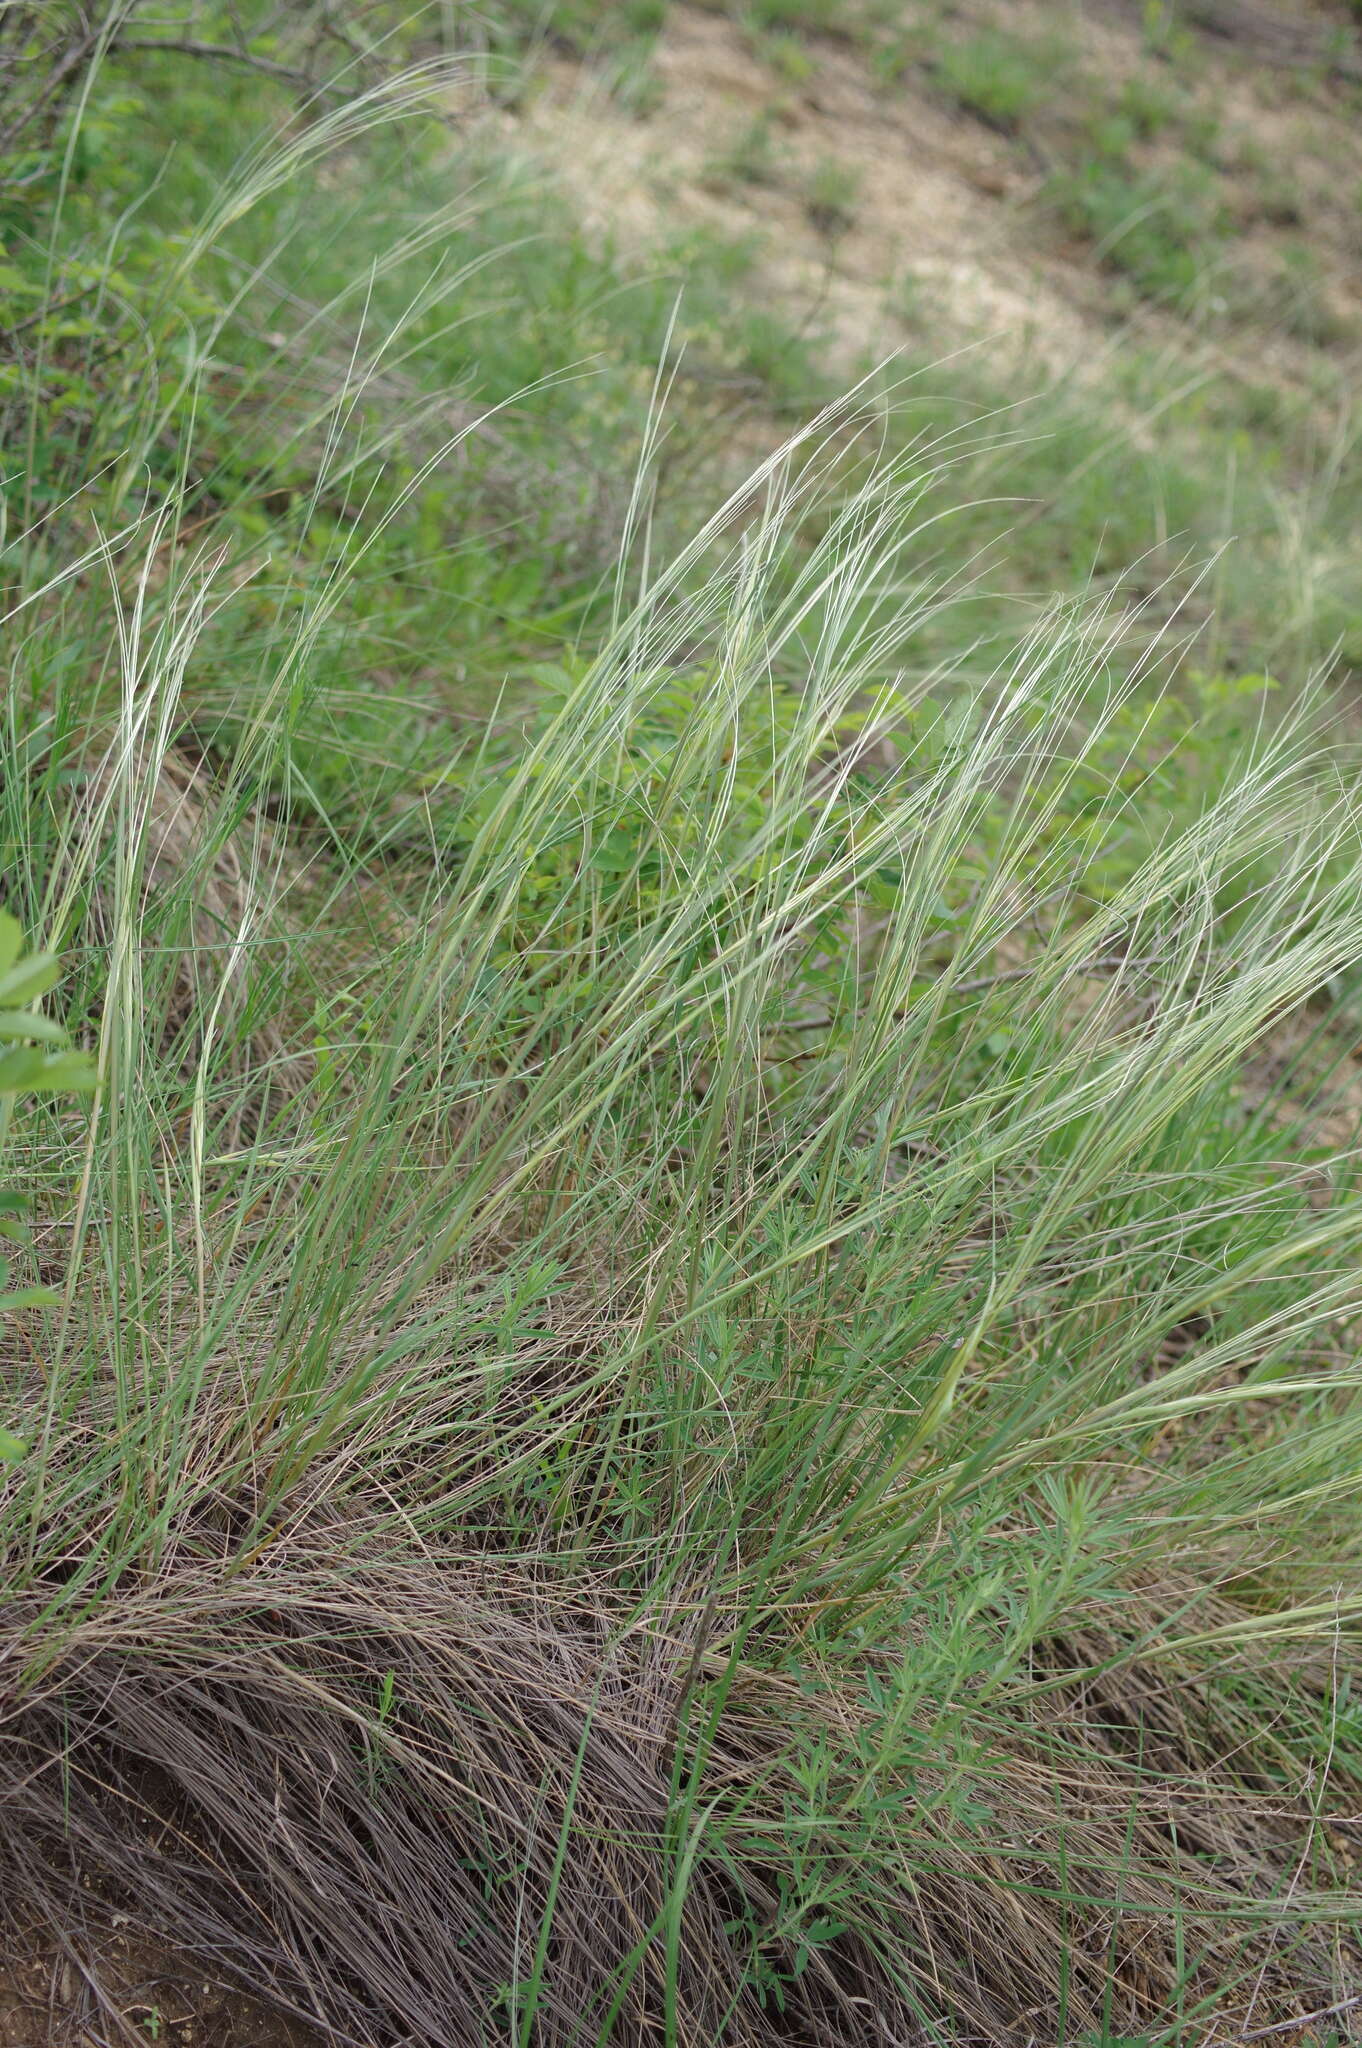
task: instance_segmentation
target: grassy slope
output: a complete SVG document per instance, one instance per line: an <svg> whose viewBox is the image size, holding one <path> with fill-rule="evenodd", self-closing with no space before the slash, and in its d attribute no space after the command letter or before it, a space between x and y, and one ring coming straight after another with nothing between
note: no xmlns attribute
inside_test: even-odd
<svg viewBox="0 0 1362 2048"><path fill-rule="evenodd" d="M955 558L1003 540L987 570L1014 591L1138 576L1140 589L1183 601L1182 623L1218 622L1196 656L1295 671L1354 636L1358 567L1350 401L1359 335L1357 196L1335 167L1350 158L1350 87L1254 60L1254 45L1140 32L1113 10L838 9L839 39L797 43L721 11L673 8L645 69L624 72L624 105L603 100L608 60L584 74L551 67L547 117L530 124L580 187L596 217L651 226L684 218L697 241L742 237L765 290L830 337L847 372L871 349L899 349L908 419L970 442L960 493L975 506L951 531ZM1215 585L1186 607L1190 578L1233 537Z"/></svg>
<svg viewBox="0 0 1362 2048"><path fill-rule="evenodd" d="M62 1002L101 1060L96 1114L21 1104L5 1163L40 1215L34 1257L65 1302L8 1319L5 1417L24 1447L6 1473L5 1906L16 1956L64 1931L121 1997L103 1926L111 1912L342 2040L683 2042L1233 2039L1332 2007L1300 2040L1342 2039L1361 1984L1355 1893L1358 1212L1347 1096L1362 908L1346 748L1310 703L1269 724L1255 674L1273 632L1292 700L1350 606L1346 459L1311 468L1309 406L1245 443L1217 388L1140 431L1157 397L1139 326L1108 381L1041 401L1055 434L999 447L985 372L947 364L897 406L872 386L704 524L748 460L838 374L714 225L665 252L611 250L516 162L522 129L451 86L457 132L342 100L320 130L258 72L139 52L94 73L76 144L62 129L7 188L10 683L3 801L6 903L72 959ZM1246 503L1288 508L1303 542L1220 579L1219 641L1165 667L1171 542L1135 622L1095 609L1090 564L1144 554L1165 527L1221 538L1227 452ZM1053 146L1029 44L982 50L988 26L897 53L885 10L853 61L927 63L937 89ZM795 10L757 30L777 86L810 50ZM620 90L646 82L651 9L628 22ZM667 438L650 441L658 360L671 363ZM1049 507L1017 535L1001 485ZM666 355L678 274L686 354Z"/></svg>

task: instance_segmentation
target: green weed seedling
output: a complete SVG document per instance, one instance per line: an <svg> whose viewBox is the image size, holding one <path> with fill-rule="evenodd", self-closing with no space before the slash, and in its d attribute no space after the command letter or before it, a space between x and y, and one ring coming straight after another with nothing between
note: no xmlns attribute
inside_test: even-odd
<svg viewBox="0 0 1362 2048"><path fill-rule="evenodd" d="M33 1007L61 976L61 962L49 953L25 952L20 925L10 912L0 909L0 1166L4 1165L13 1106L18 1098L90 1090L95 1086L95 1065L87 1054L70 1050L66 1030ZM59 1305L59 1296L46 1285L10 1286L10 1262L0 1258L0 1316L22 1309ZM28 1249L32 1243L26 1219L30 1205L22 1194L10 1186L0 1184L0 1240ZM25 1456L25 1441L7 1428L0 1427L0 1462L11 1463Z"/></svg>

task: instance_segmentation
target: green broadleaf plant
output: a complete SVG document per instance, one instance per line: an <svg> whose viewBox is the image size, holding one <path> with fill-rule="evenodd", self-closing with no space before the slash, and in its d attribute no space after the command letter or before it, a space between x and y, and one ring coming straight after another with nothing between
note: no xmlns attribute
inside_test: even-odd
<svg viewBox="0 0 1362 2048"><path fill-rule="evenodd" d="M24 953L21 926L11 914L0 909L0 1058L0 1097L12 1099L21 1094L60 1092L93 1088L96 1077L94 1064L87 1054L69 1049L67 1032L54 1021L22 1006L35 1001L52 987L62 971L56 956L42 952ZM57 1303L53 1290L38 1284L9 1289L9 1261L0 1258L0 1312ZM0 1237L25 1246L28 1242L25 1199L11 1189L0 1188ZM0 1463L14 1463L24 1455L25 1443L8 1430L0 1427ZM7 1128L9 1102L5 1103L6 1123L0 1126L0 1169Z"/></svg>

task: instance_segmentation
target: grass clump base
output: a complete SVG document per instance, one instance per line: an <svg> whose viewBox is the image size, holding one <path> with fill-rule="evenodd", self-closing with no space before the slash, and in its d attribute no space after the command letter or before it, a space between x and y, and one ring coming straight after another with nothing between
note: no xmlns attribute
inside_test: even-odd
<svg viewBox="0 0 1362 2048"><path fill-rule="evenodd" d="M1362 921L1350 804L1301 730L1247 731L1198 809L1126 847L1129 707L1091 683L1101 630L1048 619L1004 675L947 709L879 676L885 649L921 596L896 569L922 515L922 477L876 477L791 565L790 521L829 480L816 441L768 468L759 518L728 545L729 508L513 730L449 761L422 893L335 858L325 883L282 860L247 793L287 781L288 725L269 704L227 766L198 770L192 829L170 838L164 791L188 793L175 756L206 589L173 571L125 652L121 703L48 881L57 928L98 914L101 942L72 1001L96 1004L101 1093L90 1131L26 1121L33 1178L80 1194L49 1226L67 1278L63 1309L16 1319L8 1382L26 1455L6 1470L5 1907L13 1922L116 1910L337 2039L582 2041L959 2040L1184 2028L1228 2011L1278 2018L1354 1992L1345 1832L1332 1819L1361 1761L1349 1687L1358 1391L1345 1336L1356 1307L1358 1210L1346 1154L1322 1169L1283 1120L1290 1089L1247 1100L1243 1071L1265 1032L1347 980ZM46 750L76 744L55 714L8 786L12 829L40 837ZM872 739L892 715L901 743L878 769Z"/></svg>

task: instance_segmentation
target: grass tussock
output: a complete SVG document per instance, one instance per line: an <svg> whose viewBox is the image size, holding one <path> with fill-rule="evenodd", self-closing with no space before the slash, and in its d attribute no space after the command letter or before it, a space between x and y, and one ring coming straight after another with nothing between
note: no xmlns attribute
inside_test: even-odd
<svg viewBox="0 0 1362 2048"><path fill-rule="evenodd" d="M1353 1144L1318 1144L1316 1095L1354 1037L1362 894L1354 775L1311 698L1274 717L1230 691L1187 713L1100 606L1055 605L984 666L968 630L972 597L930 567L954 479L928 438L857 464L884 424L841 406L780 449L683 544L661 547L647 460L623 516L614 573L492 715L411 723L402 691L363 702L373 563L446 478L447 442L406 476L380 467L343 392L281 571L224 509L214 548L178 526L188 475L82 554L78 509L20 532L8 568L18 647L3 745L7 905L72 962L62 1009L98 1059L93 1110L22 1100L5 1128L5 1172L33 1201L33 1275L58 1295L6 1318L0 1514L0 1926L77 1943L93 1980L114 1918L342 2043L820 2044L1328 2039L1362 1998L1356 1891L1361 1209ZM955 659L922 664L918 634L951 621ZM372 494L338 522L324 508L363 474ZM1262 1046L1289 1025L1292 1053L1263 1081Z"/></svg>
<svg viewBox="0 0 1362 2048"><path fill-rule="evenodd" d="M793 575L785 535L825 473L814 446L767 475L767 513L715 562L725 511L497 759L488 739L447 768L455 799L424 902L362 966L321 918L278 971L253 888L219 886L211 941L185 923L255 835L228 783L172 843L164 792L192 798L172 747L178 669L137 671L94 791L121 830L72 832L105 967L99 1112L65 1168L53 1126L33 1130L48 1175L80 1184L60 1241L65 1308L11 1369L26 1454L8 1473L7 1839L26 1844L6 1896L59 1917L80 1871L156 1930L346 2039L692 2040L1006 2038L1222 2012L1287 2013L1350 1982L1346 1863L1328 1819L1359 1763L1344 1682L1358 1401L1345 1335L1356 1312L1358 1207L1344 1158L1321 1201L1276 1121L1235 1107L1235 1072L1267 1030L1350 970L1362 916L1350 797L1293 728L1252 735L1198 815L1153 838L1115 892L1046 843L1045 824L1122 709L1090 685L1101 629L1052 619L985 693L925 718L923 743L869 777L845 726L884 722L878 650L908 595L887 571L921 515L921 478L883 478L837 512ZM1088 842L1094 868L1126 811L1118 781ZM783 651L799 645L804 687L773 688ZM1309 1730L1344 1729L1319 1778ZM203 616L198 585L167 612Z"/></svg>

